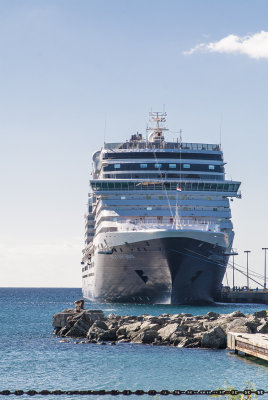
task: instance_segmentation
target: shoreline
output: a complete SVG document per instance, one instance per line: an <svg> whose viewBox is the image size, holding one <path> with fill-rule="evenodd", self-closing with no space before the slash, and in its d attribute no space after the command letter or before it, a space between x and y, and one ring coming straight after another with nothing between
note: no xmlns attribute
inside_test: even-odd
<svg viewBox="0 0 268 400"><path fill-rule="evenodd" d="M225 349L227 346L227 333L231 332L252 334L257 333L268 333L268 316L265 310L257 311L252 314L244 314L240 311L236 311L229 314L219 314L215 312L209 312L205 315L193 315L189 313L171 314L163 314L156 316L145 314L138 316L122 316L114 314L109 314L106 318L102 310L84 310L82 307L75 310L68 309L54 315L52 323L54 330L54 334L65 339L71 338L78 339L84 339L82 343L93 343L104 344L109 341L110 344L123 343L133 343L190 348Z"/></svg>

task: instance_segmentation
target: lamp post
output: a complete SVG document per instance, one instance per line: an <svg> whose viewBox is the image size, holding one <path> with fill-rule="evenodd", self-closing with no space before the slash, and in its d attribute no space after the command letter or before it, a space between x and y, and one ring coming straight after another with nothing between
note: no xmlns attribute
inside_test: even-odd
<svg viewBox="0 0 268 400"><path fill-rule="evenodd" d="M248 266L248 254L252 251L247 250L243 252L247 254L247 288L249 288L249 281Z"/></svg>
<svg viewBox="0 0 268 400"><path fill-rule="evenodd" d="M233 256L233 291L234 289L234 274L235 268L234 263L235 265L234 260L234 256L238 255L237 251L234 249L232 249L230 253L225 253L225 255L229 256Z"/></svg>
<svg viewBox="0 0 268 400"><path fill-rule="evenodd" d="M238 255L238 253L233 250L231 254L233 257L233 291L234 289L234 269L235 271L234 262L234 256Z"/></svg>
<svg viewBox="0 0 268 400"><path fill-rule="evenodd" d="M264 271L264 289L266 292L266 252L268 249L268 248L263 248L261 249L265 251L265 256Z"/></svg>

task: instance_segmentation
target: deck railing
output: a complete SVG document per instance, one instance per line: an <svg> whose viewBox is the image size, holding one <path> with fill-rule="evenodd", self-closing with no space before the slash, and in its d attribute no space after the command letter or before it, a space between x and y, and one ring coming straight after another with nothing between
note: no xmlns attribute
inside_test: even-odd
<svg viewBox="0 0 268 400"><path fill-rule="evenodd" d="M176 221L174 218L171 222L158 222L154 220L149 220L137 222L120 223L119 221L117 224L117 231L132 231L155 230L196 230L203 231L220 232L219 225L214 223L211 221L203 221L205 220L195 221L190 219L188 220L185 219Z"/></svg>

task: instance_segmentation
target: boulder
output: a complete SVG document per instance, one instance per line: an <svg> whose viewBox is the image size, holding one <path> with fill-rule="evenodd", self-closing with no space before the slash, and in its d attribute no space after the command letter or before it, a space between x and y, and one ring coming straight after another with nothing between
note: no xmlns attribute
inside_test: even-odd
<svg viewBox="0 0 268 400"><path fill-rule="evenodd" d="M248 325L247 327L247 322L248 322L246 317L241 317L235 319L227 325L227 332L247 333L251 333L251 330Z"/></svg>
<svg viewBox="0 0 268 400"><path fill-rule="evenodd" d="M183 334L183 333L178 332L174 332L169 338L169 343L175 346L176 346L186 337Z"/></svg>
<svg viewBox="0 0 268 400"><path fill-rule="evenodd" d="M201 347L215 349L225 349L226 347L227 338L225 333L221 327L215 327L210 331L204 334L201 341Z"/></svg>
<svg viewBox="0 0 268 400"><path fill-rule="evenodd" d="M65 312L55 314L52 319L52 324L54 328L62 328L66 325L67 321L67 318L75 314L75 311L73 309L72 312L65 310L63 311Z"/></svg>
<svg viewBox="0 0 268 400"><path fill-rule="evenodd" d="M257 311L253 313L253 316L259 318L268 318L268 314L266 310L260 310L262 311Z"/></svg>
<svg viewBox="0 0 268 400"><path fill-rule="evenodd" d="M103 321L102 320L98 320L94 322L93 326L96 327L97 327L104 330L108 330L107 324Z"/></svg>
<svg viewBox="0 0 268 400"><path fill-rule="evenodd" d="M99 334L98 338L99 340L108 341L115 341L117 340L116 329L109 329L111 330L107 330Z"/></svg>
<svg viewBox="0 0 268 400"><path fill-rule="evenodd" d="M158 334L162 339L164 341L168 340L171 336L171 335L177 331L180 332L182 331L179 324L177 323L171 323L173 324L168 324L168 325L158 330Z"/></svg>
<svg viewBox="0 0 268 400"><path fill-rule="evenodd" d="M245 313L244 315L241 311L237 310L238 311L234 311L234 312L229 314L229 317L234 318L232 319L238 318L245 317Z"/></svg>
<svg viewBox="0 0 268 400"><path fill-rule="evenodd" d="M118 328L116 333L118 337L126 337L127 335L127 333L125 325L124 325L122 326L121 326Z"/></svg>
<svg viewBox="0 0 268 400"><path fill-rule="evenodd" d="M196 338L192 338L184 337L179 343L177 346L177 347L182 348L182 347L189 348L200 347L200 339Z"/></svg>
<svg viewBox="0 0 268 400"><path fill-rule="evenodd" d="M257 330L260 324L260 321L258 319L254 319L250 318L250 320L249 318L245 324L250 330L251 333L257 333Z"/></svg>
<svg viewBox="0 0 268 400"><path fill-rule="evenodd" d="M90 328L87 333L87 335L86 335L89 340L95 339L96 340L100 340L100 336L106 332L109 332L106 324L102 321L96 321L95 321ZM102 324L101 322L102 322L104 323Z"/></svg>
<svg viewBox="0 0 268 400"><path fill-rule="evenodd" d="M119 316L115 314L112 313L108 315L107 318L108 320L112 320L119 321L121 320L121 316Z"/></svg>
<svg viewBox="0 0 268 400"><path fill-rule="evenodd" d="M118 329L119 326L118 321L111 321L107 320L106 323L106 324L109 330L110 329L114 329L114 328Z"/></svg>
<svg viewBox="0 0 268 400"><path fill-rule="evenodd" d="M207 319L212 320L214 320L220 317L220 314L219 314L215 312L208 312L206 315Z"/></svg>
<svg viewBox="0 0 268 400"><path fill-rule="evenodd" d="M65 336L70 337L86 337L87 333L88 330L90 326L90 322L82 318L78 320L77 320L73 326L65 333ZM68 329L67 327L66 329Z"/></svg>
<svg viewBox="0 0 268 400"><path fill-rule="evenodd" d="M268 332L268 321L264 321L262 324L257 327L257 332L260 333L267 334Z"/></svg>
<svg viewBox="0 0 268 400"><path fill-rule="evenodd" d="M150 329L142 331L139 336L140 337L141 343L148 344L152 343L153 342L158 338L158 334L156 330Z"/></svg>
<svg viewBox="0 0 268 400"><path fill-rule="evenodd" d="M151 329L157 331L163 326L157 323L153 323L149 321L145 321L147 322L142 323L140 327L140 330L146 330Z"/></svg>
<svg viewBox="0 0 268 400"><path fill-rule="evenodd" d="M119 327L117 331L117 336L124 335L128 336L127 335L132 332L136 332L140 329L141 323L142 322L133 322L135 323L124 324Z"/></svg>
<svg viewBox="0 0 268 400"><path fill-rule="evenodd" d="M85 320L92 323L96 320L103 320L104 318L104 314L102 310L84 310L79 313L76 313L73 309L72 312L69 311L55 314L52 319L52 325L56 328L62 328L67 325L72 326L76 321L82 317Z"/></svg>

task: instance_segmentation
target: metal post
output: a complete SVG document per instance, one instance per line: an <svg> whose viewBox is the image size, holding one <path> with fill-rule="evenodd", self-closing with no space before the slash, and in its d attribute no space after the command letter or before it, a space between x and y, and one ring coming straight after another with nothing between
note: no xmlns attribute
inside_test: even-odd
<svg viewBox="0 0 268 400"><path fill-rule="evenodd" d="M238 255L238 253L233 250L231 254L233 257L233 291L235 286L234 283L234 275L235 268L234 264L235 266L234 260L234 256Z"/></svg>
<svg viewBox="0 0 268 400"><path fill-rule="evenodd" d="M234 256L238 255L237 251L235 250L237 249L232 249L230 253L225 253L226 256L233 256L233 291L234 289L234 272L235 268L234 263L235 265L234 260ZM227 276L227 271L226 274Z"/></svg>
<svg viewBox="0 0 268 400"><path fill-rule="evenodd" d="M243 252L247 254L247 287L249 290L249 281L248 266L248 254L252 251L247 250Z"/></svg>
<svg viewBox="0 0 268 400"><path fill-rule="evenodd" d="M234 289L234 254L233 256L233 291Z"/></svg>
<svg viewBox="0 0 268 400"><path fill-rule="evenodd" d="M268 249L268 248L263 248L261 249L265 251L265 256L264 271L264 289L266 292L266 252Z"/></svg>

